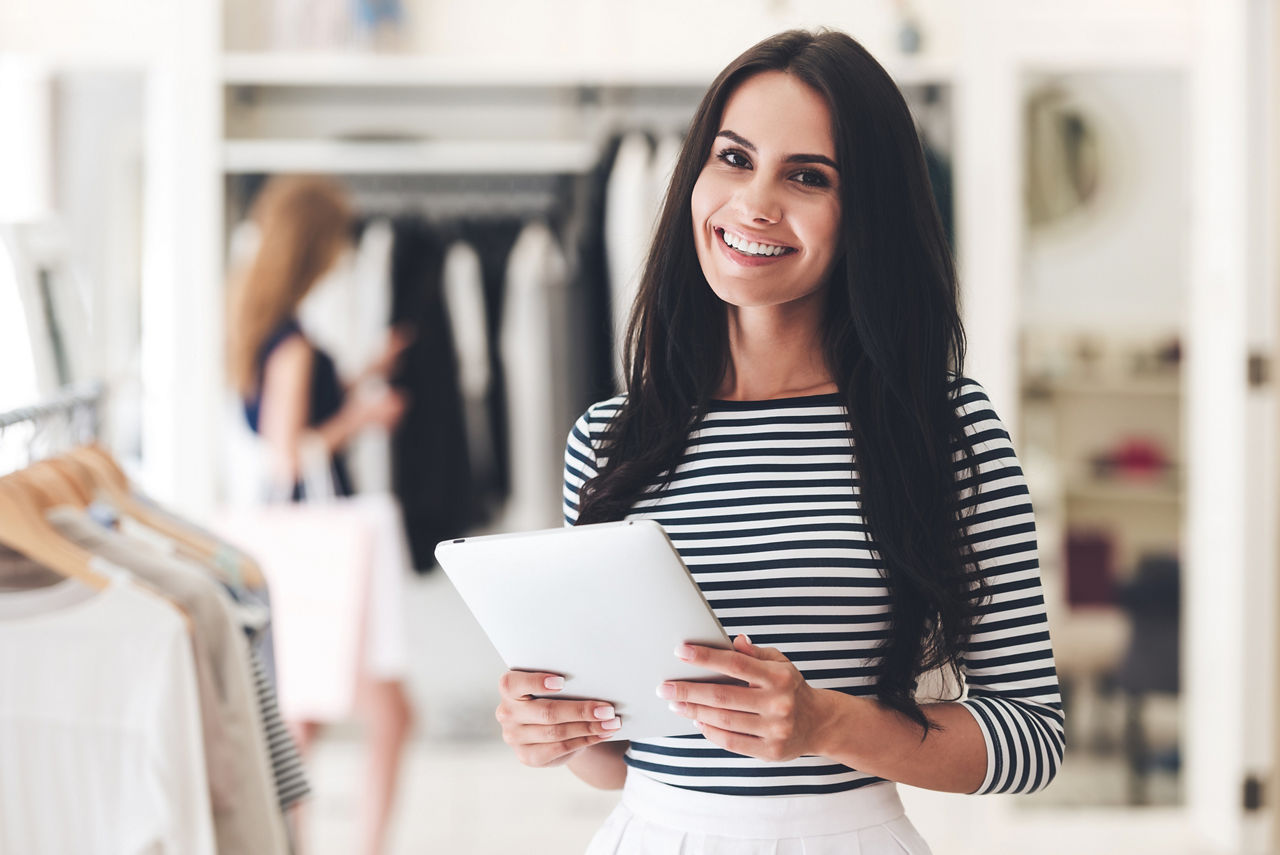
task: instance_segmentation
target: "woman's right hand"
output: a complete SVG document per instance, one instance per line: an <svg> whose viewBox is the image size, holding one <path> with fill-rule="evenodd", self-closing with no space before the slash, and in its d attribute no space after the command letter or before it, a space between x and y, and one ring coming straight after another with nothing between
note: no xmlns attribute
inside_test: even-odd
<svg viewBox="0 0 1280 855"><path fill-rule="evenodd" d="M494 715L502 726L504 741L513 747L520 762L533 768L561 765L583 749L601 742L622 726L611 704L595 701L563 700L536 698L532 695L558 691L564 687L563 677L545 672L512 671L505 672L500 681L501 701Z"/></svg>
<svg viewBox="0 0 1280 855"><path fill-rule="evenodd" d="M404 395L383 383L363 383L356 386L352 393L352 406L358 428L377 426L389 430L394 429L404 414L407 403Z"/></svg>

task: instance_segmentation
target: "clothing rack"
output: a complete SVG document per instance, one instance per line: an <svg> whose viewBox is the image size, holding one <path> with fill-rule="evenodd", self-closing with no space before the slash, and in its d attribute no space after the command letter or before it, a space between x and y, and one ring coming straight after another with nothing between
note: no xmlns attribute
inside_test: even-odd
<svg viewBox="0 0 1280 855"><path fill-rule="evenodd" d="M69 387L62 392L45 402L0 413L0 431L11 426L27 422L38 424L56 418L74 419L79 416L87 418L92 434L96 436L98 415L104 392L103 383L95 382Z"/></svg>
<svg viewBox="0 0 1280 855"><path fill-rule="evenodd" d="M42 457L98 438L100 429L100 414L105 393L104 383L96 381L68 387L56 395L40 403L0 413L0 475L19 469Z"/></svg>

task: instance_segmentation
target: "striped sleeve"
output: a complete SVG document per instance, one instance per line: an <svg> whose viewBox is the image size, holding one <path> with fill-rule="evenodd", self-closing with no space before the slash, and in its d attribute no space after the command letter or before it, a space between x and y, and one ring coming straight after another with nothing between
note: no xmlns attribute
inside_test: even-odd
<svg viewBox="0 0 1280 855"><path fill-rule="evenodd" d="M977 622L964 648L961 669L968 690L962 702L980 725L987 751L987 773L975 794L1036 792L1049 784L1060 767L1065 747L1063 710L1042 591L1033 511L1025 480L1008 433L981 386L966 378L958 384L957 406L977 456L975 477L956 482L967 516L967 537L990 591L979 607Z"/></svg>
<svg viewBox="0 0 1280 855"><path fill-rule="evenodd" d="M598 463L594 446L594 437L599 435L620 406L623 398L619 396L593 405L576 421L569 434L566 445L565 456L563 507L565 526L575 525L578 517L581 487L598 473Z"/></svg>

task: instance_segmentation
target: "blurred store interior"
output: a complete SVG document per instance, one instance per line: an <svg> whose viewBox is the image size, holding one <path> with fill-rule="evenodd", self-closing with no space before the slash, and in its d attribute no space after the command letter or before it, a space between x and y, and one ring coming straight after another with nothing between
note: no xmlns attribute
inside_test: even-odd
<svg viewBox="0 0 1280 855"><path fill-rule="evenodd" d="M563 438L585 406L615 393L616 335L684 129L714 73L755 40L792 26L840 28L862 41L897 79L914 113L961 272L971 376L981 381L1011 431L1034 501L1043 580L1067 718L1067 759L1054 785L1032 796L957 796L902 788L909 813L936 853L1259 853L1280 851L1276 621L1280 487L1277 361L1280 356L1280 73L1280 10L1272 0L756 0L734 5L680 2L436 0L218 0L0 1L0 414L79 395L56 415L0 422L0 476L90 439L105 447L144 494L215 530L258 499L264 466L225 372L227 283L257 248L248 213L269 176L285 172L328 175L346 190L356 216L352 244L300 313L350 380L395 323L414 327L408 411L396 432L352 453L359 488L394 492L406 514L413 568L401 599L410 643L407 685L416 713L386 852L579 852L618 795L589 789L564 769L524 769L500 741L493 711L502 664L430 555L437 539L559 525ZM323 730L308 761L307 853L356 852L361 725L342 720ZM451 436L468 437L471 456L450 454Z"/></svg>

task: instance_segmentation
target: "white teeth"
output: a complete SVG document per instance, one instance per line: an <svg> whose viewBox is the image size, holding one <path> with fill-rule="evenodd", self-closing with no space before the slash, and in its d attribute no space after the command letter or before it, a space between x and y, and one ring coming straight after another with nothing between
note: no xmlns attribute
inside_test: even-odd
<svg viewBox="0 0 1280 855"><path fill-rule="evenodd" d="M781 255L786 251L786 247L765 244L753 241L749 241L742 237L731 233L726 230L722 230L721 235L726 244L744 253L762 256L774 256Z"/></svg>

